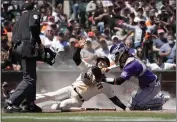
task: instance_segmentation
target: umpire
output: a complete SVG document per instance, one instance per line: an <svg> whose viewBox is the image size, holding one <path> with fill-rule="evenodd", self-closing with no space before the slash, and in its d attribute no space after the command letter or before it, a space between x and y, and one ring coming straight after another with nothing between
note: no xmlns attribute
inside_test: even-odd
<svg viewBox="0 0 177 122"><path fill-rule="evenodd" d="M33 9L35 4L31 3L24 3L22 6L22 15L19 20L14 26L12 41L14 45L13 49L13 53L20 64L22 68L23 74L23 79L19 85L17 87L11 97L7 100L6 101L5 112L11 113L12 112L42 112L42 109L39 107L34 103L36 96L36 61L38 56L38 52L36 48L36 44L42 51L43 49L39 35L40 33L40 15L38 11ZM22 108L21 105L25 100L26 102L25 107Z"/></svg>

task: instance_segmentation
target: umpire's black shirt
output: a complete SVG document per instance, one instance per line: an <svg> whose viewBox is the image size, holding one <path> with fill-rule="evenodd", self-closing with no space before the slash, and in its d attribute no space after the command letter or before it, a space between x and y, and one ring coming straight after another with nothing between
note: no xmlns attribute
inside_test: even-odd
<svg viewBox="0 0 177 122"><path fill-rule="evenodd" d="M41 44L41 41L39 36L40 32L40 15L38 11L34 10L27 10L29 11L24 11L18 22L16 22L16 23L13 30L13 35L12 40L14 44L18 43L19 41L22 42L23 42L23 47L22 56L26 57L30 57L34 55L34 47L36 43Z"/></svg>

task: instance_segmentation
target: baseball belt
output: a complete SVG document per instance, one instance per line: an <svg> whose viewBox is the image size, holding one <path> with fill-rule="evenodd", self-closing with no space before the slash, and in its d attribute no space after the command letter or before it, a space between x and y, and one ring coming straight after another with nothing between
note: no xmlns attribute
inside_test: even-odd
<svg viewBox="0 0 177 122"><path fill-rule="evenodd" d="M84 100L81 94L77 91L76 86L75 88L72 84L72 86L74 90L78 95L81 101L84 102Z"/></svg>

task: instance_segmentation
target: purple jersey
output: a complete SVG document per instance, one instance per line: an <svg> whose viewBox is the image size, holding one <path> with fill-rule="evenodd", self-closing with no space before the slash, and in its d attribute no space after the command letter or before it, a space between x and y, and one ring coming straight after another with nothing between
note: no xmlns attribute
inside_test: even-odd
<svg viewBox="0 0 177 122"><path fill-rule="evenodd" d="M126 79L124 80L128 80L131 79L129 78L133 76L137 78L138 78L139 82L139 86L142 88L146 87L147 86L151 83L157 79L157 76L152 72L148 69L146 68L145 64L143 64L140 60L136 59L133 57L130 58L129 57L123 69L123 72L122 72L120 77Z"/></svg>

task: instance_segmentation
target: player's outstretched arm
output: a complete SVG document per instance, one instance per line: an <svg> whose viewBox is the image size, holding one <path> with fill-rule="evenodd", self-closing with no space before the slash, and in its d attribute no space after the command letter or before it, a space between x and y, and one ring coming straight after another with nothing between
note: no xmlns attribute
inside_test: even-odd
<svg viewBox="0 0 177 122"><path fill-rule="evenodd" d="M85 39L81 40L80 39L79 44L76 50L76 51L73 56L73 59L77 66L79 66L81 63L82 62L80 53L85 44L85 40L83 40Z"/></svg>
<svg viewBox="0 0 177 122"><path fill-rule="evenodd" d="M121 102L117 96L115 96L111 98L108 98L116 105L124 110L126 110L126 106Z"/></svg>
<svg viewBox="0 0 177 122"><path fill-rule="evenodd" d="M79 66L82 61L81 58L80 53L82 48L78 47L77 47L76 51L73 56L73 59L77 66Z"/></svg>

